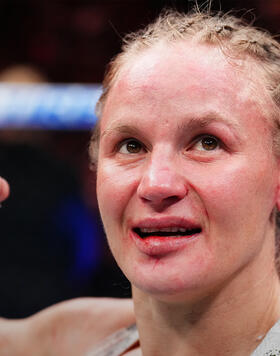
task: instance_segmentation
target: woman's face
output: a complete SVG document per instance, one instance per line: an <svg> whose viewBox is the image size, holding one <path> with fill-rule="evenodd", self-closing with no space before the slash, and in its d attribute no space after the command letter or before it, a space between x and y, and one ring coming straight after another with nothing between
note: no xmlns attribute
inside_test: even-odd
<svg viewBox="0 0 280 356"><path fill-rule="evenodd" d="M101 121L101 135L98 159L97 186L98 201L109 244L118 264L135 287L147 293L165 298L184 297L206 292L221 285L243 271L248 271L261 273L274 258L274 228L271 216L278 197L278 165L272 149L271 129L256 99L257 92L264 89L257 83L252 84L239 66L231 65L217 48L179 43L172 46L161 45L140 54L123 67L107 99Z"/></svg>

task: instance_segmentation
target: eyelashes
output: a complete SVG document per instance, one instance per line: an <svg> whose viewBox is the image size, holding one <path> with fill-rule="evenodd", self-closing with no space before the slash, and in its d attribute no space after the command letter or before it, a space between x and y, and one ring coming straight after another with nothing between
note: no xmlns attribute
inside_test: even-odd
<svg viewBox="0 0 280 356"><path fill-rule="evenodd" d="M211 135L204 135L200 136L196 139L194 144L190 147L193 149L197 149L201 151L213 151L221 148L222 145L220 140L216 137Z"/></svg>
<svg viewBox="0 0 280 356"><path fill-rule="evenodd" d="M207 134L203 134L198 137L196 137L186 149L186 151L194 151L196 150L202 152L207 152L216 151L224 147L220 139L215 136ZM138 140L134 138L129 138L119 142L116 148L116 151L122 154L131 155L135 155L147 152L146 146Z"/></svg>
<svg viewBox="0 0 280 356"><path fill-rule="evenodd" d="M120 153L125 154L138 154L142 152L146 152L145 146L139 141L138 140L133 138L130 138L120 142L117 147L117 151Z"/></svg>

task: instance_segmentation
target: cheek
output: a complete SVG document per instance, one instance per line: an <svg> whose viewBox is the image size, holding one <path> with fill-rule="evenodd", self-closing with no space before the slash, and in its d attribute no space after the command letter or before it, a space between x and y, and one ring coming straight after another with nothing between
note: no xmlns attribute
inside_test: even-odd
<svg viewBox="0 0 280 356"><path fill-rule="evenodd" d="M123 224L126 211L129 209L131 199L137 187L137 180L136 178L137 174L124 170L120 166L109 163L110 164L101 163L98 168L97 175L97 196L100 213L109 246L113 255L118 263L126 260L126 253L130 242L125 233Z"/></svg>
<svg viewBox="0 0 280 356"><path fill-rule="evenodd" d="M238 226L247 225L250 220L256 225L257 219L263 219L265 223L275 204L275 197L276 181L273 172L276 168L263 164L254 164L245 160L241 160L236 164L224 165L220 168L216 167L209 170L208 175L202 178L202 174L196 178L196 186L211 222L211 218L214 222L218 222L226 229L237 229Z"/></svg>
<svg viewBox="0 0 280 356"><path fill-rule="evenodd" d="M119 166L115 164L106 164L104 163L99 165L97 172L97 196L99 207L103 222L106 229L106 224L108 220L112 223L112 219L116 219L117 224L122 219L125 209L135 190L136 184L136 175L129 171L125 171Z"/></svg>

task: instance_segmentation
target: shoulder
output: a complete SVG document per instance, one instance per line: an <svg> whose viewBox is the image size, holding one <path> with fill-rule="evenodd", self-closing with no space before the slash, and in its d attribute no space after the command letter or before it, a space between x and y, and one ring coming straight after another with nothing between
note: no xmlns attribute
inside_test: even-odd
<svg viewBox="0 0 280 356"><path fill-rule="evenodd" d="M70 356L83 355L97 343L107 336L119 329L135 323L132 300L128 299L96 298L80 298L59 303L40 312L26 319L14 321L0 319L0 350L1 355L27 356ZM3 350L7 350L6 355Z"/></svg>
<svg viewBox="0 0 280 356"><path fill-rule="evenodd" d="M80 298L74 300L63 302L46 309L30 318L29 322L36 334L32 336L38 340L44 340L46 350L53 350L52 355L66 356L81 354L93 346L107 336L119 329L133 324L135 320L132 301L128 299L96 298ZM41 347L42 345L36 345Z"/></svg>

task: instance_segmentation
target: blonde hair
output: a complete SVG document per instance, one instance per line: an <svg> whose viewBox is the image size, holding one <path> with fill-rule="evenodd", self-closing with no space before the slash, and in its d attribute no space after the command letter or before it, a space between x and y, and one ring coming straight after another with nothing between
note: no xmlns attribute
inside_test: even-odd
<svg viewBox="0 0 280 356"><path fill-rule="evenodd" d="M103 83L103 93L97 105L96 111L98 117L100 117L108 94L117 77L121 67L128 61L130 56L151 47L162 40L170 43L186 39L196 40L196 43L217 45L225 48L232 53L249 55L259 64L264 73L267 80L267 87L275 103L280 107L280 44L268 33L249 24L242 18L238 18L230 14L216 13L195 11L188 13L180 13L174 10L165 10L154 22L138 32L127 35L124 39L121 53L116 56L109 64Z"/></svg>

